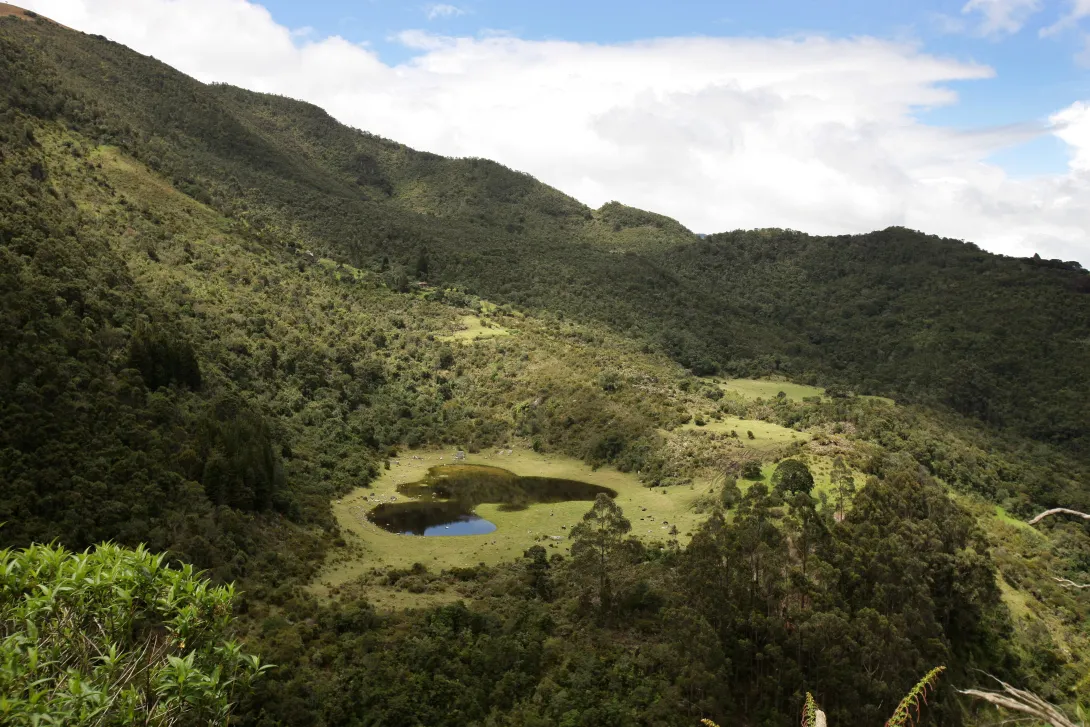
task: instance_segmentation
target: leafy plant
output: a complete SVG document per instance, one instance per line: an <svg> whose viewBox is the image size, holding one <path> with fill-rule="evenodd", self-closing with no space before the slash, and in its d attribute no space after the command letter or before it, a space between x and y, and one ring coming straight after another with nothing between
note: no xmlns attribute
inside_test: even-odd
<svg viewBox="0 0 1090 727"><path fill-rule="evenodd" d="M891 717L886 723L886 727L906 727L912 724L911 708L915 708L916 718L920 715L921 703L926 704L926 693L929 688L933 688L940 674L945 670L945 666L939 666L927 673L905 696L899 704ZM823 727L825 723L825 715L819 708L811 693L807 692L805 698L801 723L803 727ZM707 727L720 727L714 721L705 718L700 722ZM1056 727L1070 727L1057 724Z"/></svg>
<svg viewBox="0 0 1090 727"><path fill-rule="evenodd" d="M927 673L909 692L901 701L891 717L886 723L886 727L910 727L913 723L912 709L914 709L917 720L923 704L926 704L926 697L928 689L933 689L941 673L945 670L945 666L939 666Z"/></svg>
<svg viewBox="0 0 1090 727"><path fill-rule="evenodd" d="M45 544L0 552L0 723L13 726L49 724L115 726L135 724L171 725L201 721L223 725L229 718L236 696L269 667L228 637L234 593L232 586L212 587L187 565L176 569L165 565L165 556L106 544L79 554Z"/></svg>

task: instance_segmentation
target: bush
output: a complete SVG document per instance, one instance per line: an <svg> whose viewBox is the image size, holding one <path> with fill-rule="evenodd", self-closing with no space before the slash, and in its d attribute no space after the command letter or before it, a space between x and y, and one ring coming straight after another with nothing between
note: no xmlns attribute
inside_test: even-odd
<svg viewBox="0 0 1090 727"><path fill-rule="evenodd" d="M763 478L761 470L761 463L755 460L751 460L744 462L741 468L741 474L742 478L750 480L760 480Z"/></svg>
<svg viewBox="0 0 1090 727"><path fill-rule="evenodd" d="M243 653L237 643L227 640L234 597L233 587L212 587L187 565L175 570L164 565L165 556L103 544L82 554L48 546L32 546L22 551L0 550L0 570L7 575L0 586L0 633L7 634L0 644L0 708L4 725L108 725L227 724L236 691L246 688L264 669L257 658Z"/></svg>

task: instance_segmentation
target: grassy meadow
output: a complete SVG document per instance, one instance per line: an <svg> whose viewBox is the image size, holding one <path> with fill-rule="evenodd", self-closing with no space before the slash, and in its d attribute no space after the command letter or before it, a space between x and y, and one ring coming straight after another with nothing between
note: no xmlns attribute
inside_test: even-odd
<svg viewBox="0 0 1090 727"><path fill-rule="evenodd" d="M481 563L492 565L520 557L532 545L539 544L554 552L566 554L571 547L566 535L591 506L584 501L532 505L523 510L503 513L496 504L484 504L475 509L478 515L498 525L496 531L483 535L425 537L400 535L384 531L366 520L366 513L378 503L398 496L397 485L421 480L431 466L453 463L454 450L420 450L406 452L369 487L356 489L334 503L334 512L348 546L332 555L313 587L319 593L352 580L373 568L408 567L419 562L434 571L455 567L469 567ZM501 467L522 476L544 476L578 480L609 487L618 492L616 500L632 523L632 534L648 541L667 541L670 526L677 525L679 543L688 543L690 533L704 516L691 511L694 502L713 488L710 482L696 482L691 487L647 488L634 475L607 468L593 470L581 461L572 458L516 449L509 455L500 453L510 450L495 450L466 455L465 463Z"/></svg>
<svg viewBox="0 0 1090 727"><path fill-rule="evenodd" d="M789 400L798 401L810 397L822 397L825 389L786 381L747 379L718 379L717 384L727 393L735 393L747 399L775 399L780 391L784 392Z"/></svg>
<svg viewBox="0 0 1090 727"><path fill-rule="evenodd" d="M757 450L772 450L797 441L804 442L810 440L810 435L804 432L800 432L769 422L758 420L748 420L731 416L727 416L717 421L708 421L701 426L691 421L676 429L682 431L703 431L728 436L733 430L738 435L735 441L746 448ZM747 432L752 432L755 438L749 439Z"/></svg>
<svg viewBox="0 0 1090 727"><path fill-rule="evenodd" d="M483 338L512 335L510 331L496 323L475 315L466 315L461 318L460 327L449 336L440 337L440 340L449 341L455 341L465 344Z"/></svg>

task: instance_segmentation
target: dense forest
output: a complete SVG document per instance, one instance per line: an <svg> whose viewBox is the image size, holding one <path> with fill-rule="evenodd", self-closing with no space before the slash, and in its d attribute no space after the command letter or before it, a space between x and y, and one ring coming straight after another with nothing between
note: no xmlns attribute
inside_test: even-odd
<svg viewBox="0 0 1090 727"><path fill-rule="evenodd" d="M342 126L315 106L222 85L204 85L125 47L30 15L0 21L0 547L143 545L179 568L192 564L213 584L238 583L234 630L270 667L240 699L231 720L246 725L565 725L794 724L810 691L837 725L880 725L905 693L936 666L947 667L922 720L947 725L984 723L996 715L956 692L994 674L1072 710L1090 705L1090 595L1056 580L1090 581L1090 530L1078 521L1024 522L1047 506L1090 510L1090 366L1090 277L1077 263L992 256L971 244L895 228L860 236L816 237L789 230L736 231L699 237L671 219L612 202L595 211L523 174L481 159L446 159ZM416 452L463 449L474 455L506 446L627 473L648 489L683 491L710 482L693 532L636 538L640 514L599 499L570 533L570 552L529 544L520 558L460 567L367 568L333 594L314 589L327 562L356 556L331 504ZM710 424L750 421L806 437L758 449ZM741 377L826 387L805 395L742 396L728 384ZM0 603L0 640L10 647L26 614ZM136 583L147 556L100 550L102 563L123 563ZM506 335L459 339L467 318ZM403 593L412 608L379 608L377 591ZM20 600L34 584L3 582ZM419 594L439 595L446 603L411 602Z"/></svg>

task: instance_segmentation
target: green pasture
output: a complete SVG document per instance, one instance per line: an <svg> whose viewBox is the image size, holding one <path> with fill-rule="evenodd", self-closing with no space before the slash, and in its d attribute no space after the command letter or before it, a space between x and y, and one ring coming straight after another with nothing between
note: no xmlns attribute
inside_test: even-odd
<svg viewBox="0 0 1090 727"><path fill-rule="evenodd" d="M831 474L834 458L830 456L822 455L805 454L793 458L799 459L806 463L814 478L814 488L811 494L818 499L823 492L831 504L835 499L831 481ZM755 482L762 482L770 488L773 474L779 462L762 463L761 471L762 475L761 480L754 480L738 479L739 488L744 492ZM866 480L866 475L852 468L857 490L862 488Z"/></svg>
<svg viewBox="0 0 1090 727"><path fill-rule="evenodd" d="M774 449L796 441L807 441L811 438L808 433L800 432L769 422L758 420L747 420L732 416L728 416L716 421L708 421L703 426L690 422L677 428L684 431L702 431L729 435L732 430L738 434L737 441L748 448L758 450ZM754 439L749 439L747 433L751 431L754 435Z"/></svg>
<svg viewBox="0 0 1090 727"><path fill-rule="evenodd" d="M457 329L450 336L440 337L445 341L456 341L466 344L482 338L487 338L511 335L509 330L495 323L474 315L466 315L461 318L461 327Z"/></svg>
<svg viewBox="0 0 1090 727"><path fill-rule="evenodd" d="M745 379L715 379L721 389L729 393L734 393L748 399L775 399L780 391L784 392L787 399L794 401L800 401L805 398L825 396L825 388L793 383L785 380ZM885 397L866 395L862 395L858 398L874 401L878 401L892 405L895 401Z"/></svg>
<svg viewBox="0 0 1090 727"><path fill-rule="evenodd" d="M780 391L784 392L789 400L797 401L809 397L819 397L824 395L824 389L785 381L746 379L722 379L718 381L719 385L725 392L738 394L747 399L775 399Z"/></svg>
<svg viewBox="0 0 1090 727"><path fill-rule="evenodd" d="M502 512L496 504L482 504L475 512L497 525L497 531L484 535L426 537L394 534L378 528L366 519L366 513L380 501L405 499L395 491L398 484L419 481L431 466L453 463L454 449L405 451L370 487L357 489L333 503L333 510L348 546L335 551L312 586L319 593L348 582L373 568L409 567L418 561L434 572L453 567L470 567L479 563L492 564L517 559L532 545L543 545L550 552L567 553L571 546L566 536L592 504L580 501L551 504L536 504L515 512ZM686 543L694 528L705 517L692 512L691 504L713 487L708 483L668 488L647 488L633 475L606 468L593 470L578 459L553 455L543 455L527 450L492 450L466 456L465 463L498 466L523 476L545 476L579 480L608 487L618 492L617 501L632 524L632 534L648 541L667 541L670 526L677 524L679 542Z"/></svg>

